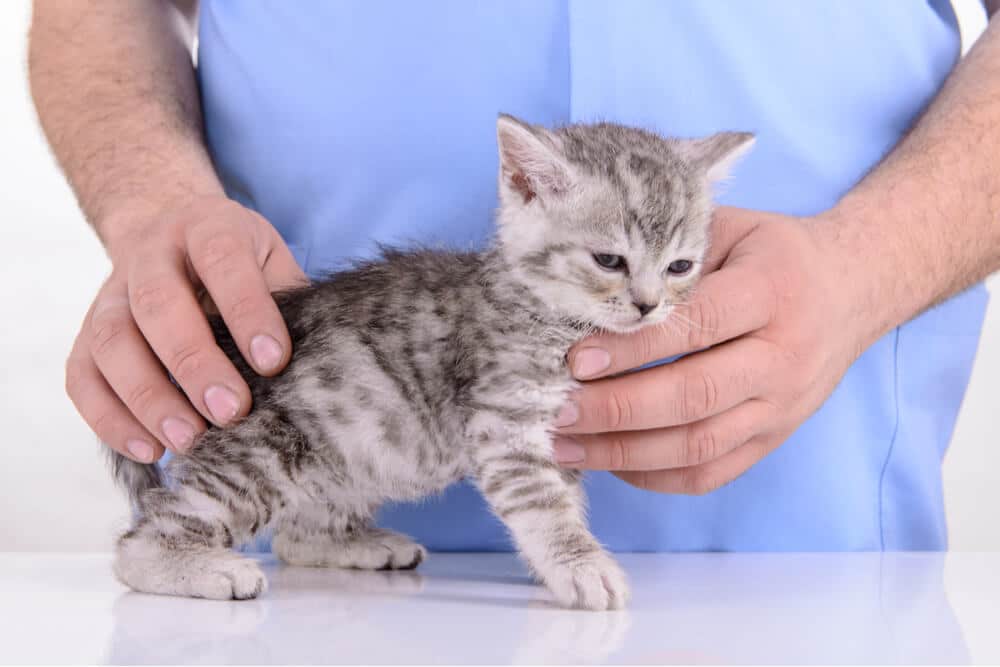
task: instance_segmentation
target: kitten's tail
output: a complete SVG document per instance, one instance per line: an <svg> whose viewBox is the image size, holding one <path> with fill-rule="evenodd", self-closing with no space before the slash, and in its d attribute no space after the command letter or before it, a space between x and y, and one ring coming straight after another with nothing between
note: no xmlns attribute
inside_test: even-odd
<svg viewBox="0 0 1000 667"><path fill-rule="evenodd" d="M108 461L113 477L118 485L127 492L132 503L135 507L139 507L139 500L142 494L149 489L158 488L164 485L162 475L159 466L155 464L144 464L133 461L109 447L104 447L108 453Z"/></svg>

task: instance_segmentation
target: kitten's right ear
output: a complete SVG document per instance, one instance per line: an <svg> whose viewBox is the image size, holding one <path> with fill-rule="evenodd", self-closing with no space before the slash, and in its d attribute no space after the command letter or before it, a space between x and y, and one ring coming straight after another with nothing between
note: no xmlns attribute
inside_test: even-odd
<svg viewBox="0 0 1000 667"><path fill-rule="evenodd" d="M558 150L558 140L545 130L533 127L509 115L500 114L497 121L497 140L499 152L501 188L521 198L524 203L530 202L537 196L544 197L548 194L561 194L570 187L570 168Z"/></svg>
<svg viewBox="0 0 1000 667"><path fill-rule="evenodd" d="M705 171L709 181L715 183L727 179L732 168L753 146L755 142L755 137L752 133L744 132L720 132L704 138L681 141L681 149L687 159Z"/></svg>

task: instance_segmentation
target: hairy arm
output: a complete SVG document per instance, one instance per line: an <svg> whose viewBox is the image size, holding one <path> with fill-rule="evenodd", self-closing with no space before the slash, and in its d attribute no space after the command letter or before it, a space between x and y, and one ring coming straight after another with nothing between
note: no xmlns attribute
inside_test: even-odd
<svg viewBox="0 0 1000 667"><path fill-rule="evenodd" d="M35 1L28 60L32 92L42 126L86 216L113 255L118 239L129 233L135 221L150 218L172 202L198 194L221 195L222 190L204 146L199 101L191 55L193 2L175 5L163 0L39 0Z"/></svg>
<svg viewBox="0 0 1000 667"><path fill-rule="evenodd" d="M266 219L226 198L203 141L200 104L190 49L195 3L191 0L72 0L35 0L28 62L32 93L42 126L87 218L98 233L111 259L112 271L91 305L67 362L66 391L95 433L113 449L140 462L153 462L166 448L186 452L208 420L221 426L249 411L250 391L237 369L217 346L200 304L206 296L216 305L244 356L256 372L270 376L285 366L291 354L291 341L269 290L297 283L305 277L278 234ZM180 392L164 369L178 382Z"/></svg>
<svg viewBox="0 0 1000 667"><path fill-rule="evenodd" d="M965 59L959 64L927 112L895 150L837 205L816 229L836 249L841 271L858 277L857 316L871 324L860 341L864 346L899 324L1000 269L1000 19L994 18Z"/></svg>

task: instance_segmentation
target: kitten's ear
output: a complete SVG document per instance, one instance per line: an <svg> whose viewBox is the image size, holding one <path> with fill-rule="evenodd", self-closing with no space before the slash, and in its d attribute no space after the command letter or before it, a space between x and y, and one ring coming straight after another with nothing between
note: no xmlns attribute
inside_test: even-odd
<svg viewBox="0 0 1000 667"><path fill-rule="evenodd" d="M725 180L728 176L733 166L752 148L755 142L755 137L752 133L742 132L721 132L701 139L682 141L682 151L687 159L706 171L708 180L713 183Z"/></svg>
<svg viewBox="0 0 1000 667"><path fill-rule="evenodd" d="M570 168L559 151L558 140L544 129L533 127L509 115L501 114L497 121L497 139L499 152L501 188L518 195L526 204L537 196L543 197L547 194L561 194L570 187Z"/></svg>

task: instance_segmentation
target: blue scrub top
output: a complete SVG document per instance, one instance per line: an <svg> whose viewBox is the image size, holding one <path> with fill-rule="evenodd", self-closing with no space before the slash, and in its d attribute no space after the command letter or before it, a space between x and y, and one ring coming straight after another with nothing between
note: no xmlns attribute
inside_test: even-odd
<svg viewBox="0 0 1000 667"><path fill-rule="evenodd" d="M725 204L797 215L815 214L833 204L896 144L936 93L958 58L960 35L948 1L852 0L804 3L797 0L684 2L575 0L376 2L370 0L321 2L207 0L202 3L199 68L208 144L229 195L264 214L278 229L312 276L373 252L376 243L440 242L459 247L480 247L491 231L496 198L495 118L500 110L546 125L603 119L655 129L670 135L695 136L726 129L754 131L759 141L720 200ZM660 495L632 488L606 473L588 474L590 517L596 535L613 550L831 550L944 549L947 543L940 468L971 369L988 296L979 285L887 334L854 364L827 402L784 445L730 485L704 497ZM507 550L511 542L471 485L458 483L438 498L386 508L379 520L439 550Z"/></svg>

